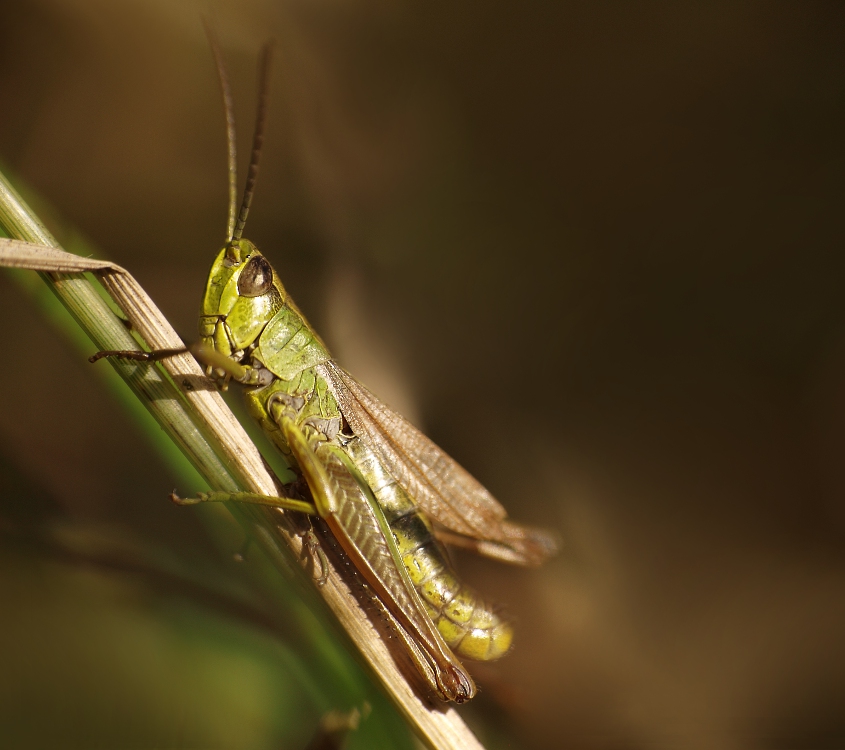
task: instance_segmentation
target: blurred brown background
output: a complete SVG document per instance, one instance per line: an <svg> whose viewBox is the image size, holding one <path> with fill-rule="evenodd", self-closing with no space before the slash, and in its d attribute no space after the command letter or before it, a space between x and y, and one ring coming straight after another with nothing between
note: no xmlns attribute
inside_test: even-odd
<svg viewBox="0 0 845 750"><path fill-rule="evenodd" d="M277 40L266 154L246 234L268 254L293 295L346 367L420 425L487 485L517 519L554 527L565 541L564 554L540 571L516 570L460 555L462 573L519 617L518 643L503 662L474 670L484 691L474 711L500 746L532 748L845 748L845 506L843 499L845 428L845 7L832 3L699 2L409 3L379 1L194 3L49 0L4 4L0 10L0 159L109 256L132 271L189 341L205 276L225 229L225 149L219 92L199 15L213 18L233 72L243 171L253 119L257 51L269 36ZM0 401L5 526L47 518L122 530L181 554L224 565L191 511L175 511L164 499L174 482L77 354L46 327L5 278L0 296L7 334Z"/></svg>

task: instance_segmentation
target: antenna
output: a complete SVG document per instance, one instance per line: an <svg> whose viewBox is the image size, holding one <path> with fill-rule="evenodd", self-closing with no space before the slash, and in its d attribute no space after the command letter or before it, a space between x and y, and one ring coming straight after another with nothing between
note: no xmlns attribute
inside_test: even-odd
<svg viewBox="0 0 845 750"><path fill-rule="evenodd" d="M237 222L231 237L232 241L241 239L253 196L257 177L267 115L267 105L269 89L269 73L272 56L273 42L269 41L262 47L259 65L259 100L251 156L243 198Z"/></svg>
<svg viewBox="0 0 845 750"><path fill-rule="evenodd" d="M215 61L223 100L226 124L228 151L228 179L229 197L227 231L226 238L227 243L233 239L237 206L237 168L236 139L233 98L229 79L218 38L208 20L204 18L203 23L212 51Z"/></svg>

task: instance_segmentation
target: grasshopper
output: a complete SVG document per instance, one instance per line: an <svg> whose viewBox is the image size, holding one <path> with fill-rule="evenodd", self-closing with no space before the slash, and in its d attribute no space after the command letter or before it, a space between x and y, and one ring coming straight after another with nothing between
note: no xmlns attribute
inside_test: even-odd
<svg viewBox="0 0 845 750"><path fill-rule="evenodd" d="M475 696L475 683L459 659L496 660L509 650L513 637L513 624L498 609L458 579L441 543L464 546L484 555L515 564L537 565L556 551L556 541L552 533L510 522L503 507L477 480L401 416L391 410L333 360L327 348L290 297L270 262L243 233L254 189L266 111L270 47L262 52L259 106L249 172L239 212L236 220L235 141L230 88L217 43L212 39L226 112L229 152L229 216L226 241L213 262L205 288L199 322L200 344L191 349L222 389L233 381L243 386L248 411L284 455L297 476L282 498L249 493L212 492L185 499L173 496L178 504L225 501L261 504L321 517L342 549L397 622L403 642L424 679L441 699L461 703ZM174 355L174 350L146 352L100 351L91 361L107 356L154 360Z"/></svg>

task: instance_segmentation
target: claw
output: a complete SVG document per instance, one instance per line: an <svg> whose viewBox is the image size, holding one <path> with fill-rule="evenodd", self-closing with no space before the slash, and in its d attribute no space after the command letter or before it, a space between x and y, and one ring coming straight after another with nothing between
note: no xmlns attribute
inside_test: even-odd
<svg viewBox="0 0 845 750"><path fill-rule="evenodd" d="M170 494L169 499L175 504L181 506L187 506L201 503L206 501L207 495L204 493L198 493L197 497L193 498L182 498L174 491Z"/></svg>

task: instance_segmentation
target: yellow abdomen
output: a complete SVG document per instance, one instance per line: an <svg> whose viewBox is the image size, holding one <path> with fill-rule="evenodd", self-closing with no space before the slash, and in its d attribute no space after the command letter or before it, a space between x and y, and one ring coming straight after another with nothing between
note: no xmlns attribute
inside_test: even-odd
<svg viewBox="0 0 845 750"><path fill-rule="evenodd" d="M436 539L426 518L417 510L390 522L394 537L411 580L421 597L429 614L446 642L456 654L475 660L495 660L504 655L510 648L513 636L512 624L498 613L495 607L485 600L471 588L460 581L446 559L444 550Z"/></svg>
<svg viewBox="0 0 845 750"><path fill-rule="evenodd" d="M498 659L509 650L513 637L512 623L500 614L495 606L485 600L471 588L460 581L449 563L443 548L435 537L429 522L404 489L392 478L372 451L357 439L345 446L369 485L384 512L391 529L404 566L428 613L446 643L457 655L471 659L488 661Z"/></svg>

